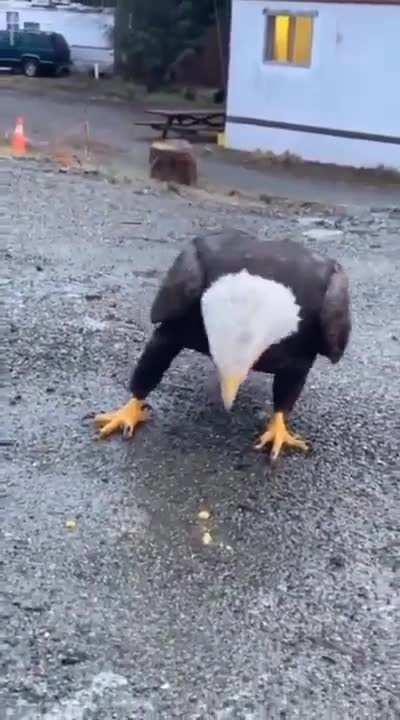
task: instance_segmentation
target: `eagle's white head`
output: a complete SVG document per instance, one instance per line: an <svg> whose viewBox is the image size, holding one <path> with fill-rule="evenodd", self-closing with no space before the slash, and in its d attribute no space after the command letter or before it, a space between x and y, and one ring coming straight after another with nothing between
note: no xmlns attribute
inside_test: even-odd
<svg viewBox="0 0 400 720"><path fill-rule="evenodd" d="M210 352L220 375L222 397L226 408L230 410L239 388L256 362L267 349L295 332L299 325L299 307L292 291L280 283L250 274L246 269L241 272L222 276L203 294L201 302L202 314L209 343Z"/></svg>

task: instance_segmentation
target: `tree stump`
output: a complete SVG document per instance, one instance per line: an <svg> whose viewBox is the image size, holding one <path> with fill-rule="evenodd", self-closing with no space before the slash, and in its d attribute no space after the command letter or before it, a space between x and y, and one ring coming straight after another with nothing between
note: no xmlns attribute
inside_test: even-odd
<svg viewBox="0 0 400 720"><path fill-rule="evenodd" d="M197 183L197 163L190 143L184 140L169 140L167 141L156 141L152 143L150 150L150 176L157 180L193 186Z"/></svg>

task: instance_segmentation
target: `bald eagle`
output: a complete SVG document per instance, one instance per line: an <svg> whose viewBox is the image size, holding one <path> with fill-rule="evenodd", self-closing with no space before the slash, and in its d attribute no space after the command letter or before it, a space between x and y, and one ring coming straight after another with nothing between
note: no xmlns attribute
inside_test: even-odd
<svg viewBox="0 0 400 720"><path fill-rule="evenodd" d="M340 360L347 346L351 330L351 321L348 277L338 262L322 256L293 241L262 241L236 229L194 238L179 255L168 272L156 296L151 313L151 321L156 327L137 364L130 381L131 400L119 410L96 416L95 421L103 438L118 430L130 438L138 425L149 418L145 399L158 384L174 359L185 347L211 357L218 371L223 402L227 410L231 408L240 387L252 370L273 375L273 397L274 413L256 447L262 448L271 443L271 458L276 460L283 446L307 450L307 444L287 428L286 419L303 389L308 374L318 354L328 357L333 364Z"/></svg>

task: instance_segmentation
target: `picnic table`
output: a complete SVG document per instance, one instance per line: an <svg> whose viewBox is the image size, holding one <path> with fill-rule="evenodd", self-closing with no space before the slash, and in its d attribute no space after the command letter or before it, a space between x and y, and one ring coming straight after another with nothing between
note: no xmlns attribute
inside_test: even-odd
<svg viewBox="0 0 400 720"><path fill-rule="evenodd" d="M134 125L144 125L160 131L162 139L166 139L170 129L180 134L207 132L212 132L216 133L223 132L225 124L225 111L212 109L161 109L146 109L145 113L159 118L158 120L154 119L147 121L137 121Z"/></svg>

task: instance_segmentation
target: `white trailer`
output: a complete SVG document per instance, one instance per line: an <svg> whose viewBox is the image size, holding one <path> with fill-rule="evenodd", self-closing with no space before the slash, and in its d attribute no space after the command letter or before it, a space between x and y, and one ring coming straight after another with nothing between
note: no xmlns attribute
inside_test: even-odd
<svg viewBox="0 0 400 720"><path fill-rule="evenodd" d="M233 149L270 152L279 155L287 152L308 161L375 168L380 165L400 171L400 55L399 48L400 26L400 0L258 0L233 0L229 84L227 105L226 144Z"/></svg>
<svg viewBox="0 0 400 720"><path fill-rule="evenodd" d="M73 68L79 72L93 71L96 65L100 73L112 74L114 65L113 37L114 21L114 8L91 8L78 3L73 3L66 0L59 2L52 0L34 0L30 2L25 0L0 0L0 30L32 30L62 33L70 48Z"/></svg>

